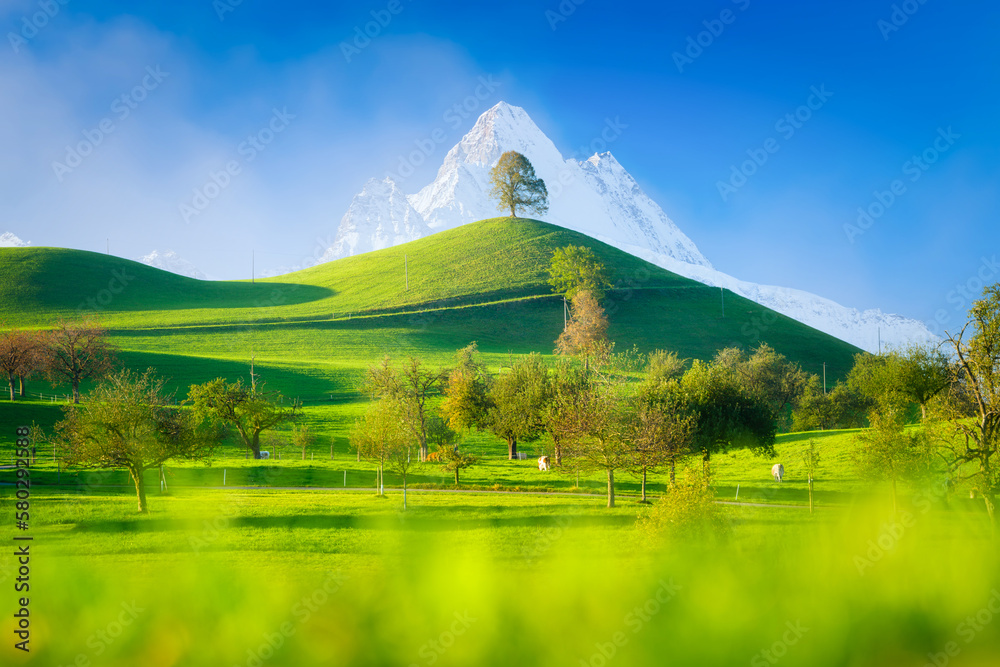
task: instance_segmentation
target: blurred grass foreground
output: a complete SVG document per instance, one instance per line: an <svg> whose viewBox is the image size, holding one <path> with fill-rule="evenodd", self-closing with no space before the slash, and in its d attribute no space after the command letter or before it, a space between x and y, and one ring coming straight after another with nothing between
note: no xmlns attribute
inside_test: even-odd
<svg viewBox="0 0 1000 667"><path fill-rule="evenodd" d="M650 518L648 506L628 503L609 511L599 497L411 492L410 509L403 514L398 492L381 499L365 492L184 489L159 497L151 516L137 516L128 494L94 495L36 491L30 585L31 651L18 651L8 630L3 665L145 666L194 665L257 667L287 665L753 665L1000 665L1000 567L985 517L928 496L912 498L894 518L885 501L810 512L800 507L715 505L712 520L680 530ZM18 570L12 547L0 559L1 608L8 628L17 604L12 585ZM1 491L5 511L13 505L13 491Z"/></svg>

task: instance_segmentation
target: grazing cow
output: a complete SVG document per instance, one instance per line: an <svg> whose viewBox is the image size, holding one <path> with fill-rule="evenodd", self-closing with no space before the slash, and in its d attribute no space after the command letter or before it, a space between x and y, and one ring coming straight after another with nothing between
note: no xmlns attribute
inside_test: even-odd
<svg viewBox="0 0 1000 667"><path fill-rule="evenodd" d="M270 457L270 452L268 451L261 451L260 454L260 458L263 459L269 459Z"/></svg>
<svg viewBox="0 0 1000 667"><path fill-rule="evenodd" d="M437 451L428 453L426 458L426 462L440 462L441 453Z"/></svg>
<svg viewBox="0 0 1000 667"><path fill-rule="evenodd" d="M541 456L538 460L538 467L540 471L546 471L550 470L550 456Z"/></svg>
<svg viewBox="0 0 1000 667"><path fill-rule="evenodd" d="M783 477L784 471L783 464L778 463L773 466L771 471L773 476L776 481L780 483Z"/></svg>

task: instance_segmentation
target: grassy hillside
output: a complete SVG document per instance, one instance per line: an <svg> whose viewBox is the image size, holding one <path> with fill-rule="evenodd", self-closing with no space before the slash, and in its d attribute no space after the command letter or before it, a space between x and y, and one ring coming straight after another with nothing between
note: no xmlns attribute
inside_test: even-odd
<svg viewBox="0 0 1000 667"><path fill-rule="evenodd" d="M10 326L48 327L55 319L90 311L109 327L126 363L135 367L157 366L180 387L221 374L236 379L253 353L270 386L312 402L355 392L362 371L384 355L420 354L433 364L446 364L455 349L476 340L491 364L501 364L510 353L550 352L563 323L562 302L546 284L548 262L554 249L570 244L589 246L608 268L617 285L607 296L612 338L620 349L671 349L688 358L710 358L719 348L732 345L747 347L766 341L811 372L820 373L825 362L831 379L846 373L856 348L727 291L724 318L718 290L674 274L583 235L535 220L499 218L466 225L403 245L332 262L275 278L255 281L196 281L118 258L88 252L46 248L0 248L0 320ZM52 390L37 381L32 389L42 393Z"/></svg>

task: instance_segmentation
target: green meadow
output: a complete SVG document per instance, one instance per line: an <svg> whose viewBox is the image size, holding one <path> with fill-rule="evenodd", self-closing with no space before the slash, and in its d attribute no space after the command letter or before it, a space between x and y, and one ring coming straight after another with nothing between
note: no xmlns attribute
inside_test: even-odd
<svg viewBox="0 0 1000 667"><path fill-rule="evenodd" d="M494 219L454 229L411 243L265 280L201 282L95 253L46 248L0 248L0 301L4 326L46 328L59 318L93 315L108 329L123 366L157 369L182 401L190 385L220 377L249 379L250 361L266 386L304 404L303 418L319 439L303 456L283 431L264 443L271 460L250 460L235 440L224 443L208 465L174 461L165 465L166 488L161 490L157 471L147 472L150 514L137 516L134 488L123 470L66 469L41 442L32 469L30 532L15 531L14 428L35 422L48 432L61 417L67 387L30 379L27 400L0 401L0 537L6 545L0 558L0 612L9 645L19 572L12 537L30 535L31 652L3 649L3 664L85 665L570 665L995 665L1000 648L1000 563L981 504L932 484L901 489L901 513L893 516L888 491L859 480L849 460L856 431L779 434L774 460L735 450L710 461L719 518L717 529L687 536L642 527L654 505L639 504L637 477L618 475L619 506L607 509L602 476L564 468L542 472L533 458L549 452L547 442L518 443L529 459L508 462L505 443L488 433L465 433L460 446L481 460L461 475L461 487L435 463L417 464L408 479L407 510L403 510L399 477L386 473L387 495L375 495L375 471L349 448L348 432L369 401L359 387L366 370L387 354L398 360L414 354L435 368L450 365L455 351L475 340L494 373L517 355L538 351L547 362L563 323L563 304L545 282L551 250L569 244L589 246L614 275L607 305L617 352L671 350L686 358L710 359L720 347L768 345L831 383L846 374L858 349L731 293L685 279L574 232L532 220ZM810 514L803 454L811 439L819 449L814 512ZM666 489L664 473L650 478L652 501ZM787 478L779 485L769 475L773 463L783 463Z"/></svg>

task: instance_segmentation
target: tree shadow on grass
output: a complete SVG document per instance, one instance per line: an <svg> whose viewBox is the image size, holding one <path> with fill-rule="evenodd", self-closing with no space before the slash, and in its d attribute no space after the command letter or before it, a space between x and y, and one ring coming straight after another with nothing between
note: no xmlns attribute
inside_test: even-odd
<svg viewBox="0 0 1000 667"><path fill-rule="evenodd" d="M229 517L218 526L231 529L248 528L283 530L326 530L335 529L404 530L424 532L446 532L472 530L487 528L524 527L546 528L557 524L557 516L467 518L453 519L440 512L440 516L420 516L412 514L401 515L401 520L394 516L316 515ZM81 521L74 526L73 531L81 533L149 533L202 528L202 519L193 519L189 522L170 518L136 517L131 519ZM589 516L572 518L574 524L593 526L618 526L629 525L634 522L634 518L627 516ZM453 507L451 512L462 508Z"/></svg>

